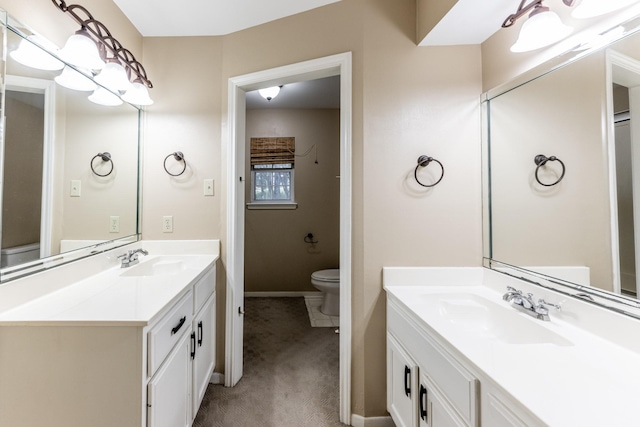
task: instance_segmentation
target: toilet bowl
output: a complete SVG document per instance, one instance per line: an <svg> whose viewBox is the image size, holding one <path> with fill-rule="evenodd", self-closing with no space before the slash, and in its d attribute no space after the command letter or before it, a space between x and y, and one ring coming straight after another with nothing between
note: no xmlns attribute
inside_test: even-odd
<svg viewBox="0 0 640 427"><path fill-rule="evenodd" d="M317 289L323 293L323 301L320 310L323 314L334 316L339 316L340 306L340 269L327 269L314 272L311 276L311 284Z"/></svg>

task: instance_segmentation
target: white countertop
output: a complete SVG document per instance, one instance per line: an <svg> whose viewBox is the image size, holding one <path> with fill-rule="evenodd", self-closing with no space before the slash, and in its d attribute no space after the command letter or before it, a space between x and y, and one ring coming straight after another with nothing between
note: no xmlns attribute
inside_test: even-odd
<svg viewBox="0 0 640 427"><path fill-rule="evenodd" d="M411 318L432 334L455 349L476 370L488 377L526 407L542 421L552 427L625 426L639 426L640 420L637 405L640 398L640 355L591 333L561 318L569 318L571 313L556 316L550 311L551 322L541 321L515 310L502 300L502 293L468 276L466 286L463 279L452 285L442 281L440 286L433 284L421 286L413 284L406 286L384 283L389 297L408 310ZM521 321L535 322L533 329L540 327L567 340L554 343L510 343L482 333L475 327L466 327L446 316L435 302L439 297L455 299L455 294L465 295L472 294L512 310L515 322L508 322L515 329ZM520 281L514 279L514 287L521 289Z"/></svg>
<svg viewBox="0 0 640 427"><path fill-rule="evenodd" d="M112 266L96 274L92 274L58 289L0 312L0 326L19 325L33 326L70 324L76 326L81 326L86 324L97 325L144 326L153 321L161 312L188 291L190 285L210 266L219 258L217 253L192 254L184 255L171 250L165 251L160 254L140 255L140 264L127 268L120 268L118 261L113 262ZM156 262L165 260L175 260L180 263L180 270L151 276L129 276L137 267L145 268ZM42 273L40 280L47 281L47 273ZM157 243L151 246L158 252Z"/></svg>

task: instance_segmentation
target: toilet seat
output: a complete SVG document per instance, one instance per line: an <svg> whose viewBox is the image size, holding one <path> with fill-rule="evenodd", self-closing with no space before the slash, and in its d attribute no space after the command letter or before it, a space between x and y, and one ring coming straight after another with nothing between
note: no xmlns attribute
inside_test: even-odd
<svg viewBox="0 0 640 427"><path fill-rule="evenodd" d="M321 270L314 272L311 276L312 280L322 281L323 282L336 283L340 281L340 269L327 269L325 270Z"/></svg>

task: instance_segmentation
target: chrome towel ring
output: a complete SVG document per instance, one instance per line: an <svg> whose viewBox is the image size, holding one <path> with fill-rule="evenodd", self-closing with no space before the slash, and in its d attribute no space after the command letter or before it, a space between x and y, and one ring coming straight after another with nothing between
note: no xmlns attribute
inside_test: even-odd
<svg viewBox="0 0 640 427"><path fill-rule="evenodd" d="M91 169L94 174L100 177L105 177L111 174L114 168L113 159L112 161L111 155L108 151L103 153L99 153L91 159L90 164ZM94 168L94 160L98 157L102 159L103 162L110 162L111 166L110 170L107 173L103 174L98 173Z"/></svg>
<svg viewBox="0 0 640 427"><path fill-rule="evenodd" d="M414 171L414 176L417 183L424 187L432 187L436 185L443 179L444 173L444 168L441 162L434 158L425 155L421 155L416 162L418 163ZM438 163L442 171L440 176L438 180L432 184L424 184L418 179L417 172L420 167L427 167L432 161Z"/></svg>
<svg viewBox="0 0 640 427"><path fill-rule="evenodd" d="M170 176L172 176L176 177L181 175L185 172L187 164L183 153L179 151L172 153L165 157L163 165L165 170ZM182 161L183 163L183 170L176 174L172 174L167 168L166 163L168 159L173 156L175 160L179 162Z"/></svg>
<svg viewBox="0 0 640 427"><path fill-rule="evenodd" d="M535 172L535 178L537 182L541 185L549 187L558 184L562 180L565 175L566 170L565 165L560 159L554 156L547 157L544 155L540 154L534 157L534 162L537 166ZM545 165L548 161L558 161L562 167L562 171L561 175L555 182L548 184L543 183L539 178L538 174L541 167Z"/></svg>

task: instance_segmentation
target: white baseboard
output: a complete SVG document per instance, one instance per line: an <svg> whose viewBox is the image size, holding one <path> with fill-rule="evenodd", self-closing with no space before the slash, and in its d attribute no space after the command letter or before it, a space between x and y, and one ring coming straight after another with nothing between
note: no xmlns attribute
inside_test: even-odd
<svg viewBox="0 0 640 427"><path fill-rule="evenodd" d="M352 414L351 419L351 425L354 427L395 427L395 424L390 416L382 417L370 417L366 418L358 415Z"/></svg>
<svg viewBox="0 0 640 427"><path fill-rule="evenodd" d="M213 372L211 375L209 383L216 384L224 384L225 382L225 378L223 373Z"/></svg>
<svg viewBox="0 0 640 427"><path fill-rule="evenodd" d="M306 292L299 292L275 291L271 292L245 292L244 295L246 297L297 297L316 296L320 296L323 294L320 292L316 292L312 291Z"/></svg>

